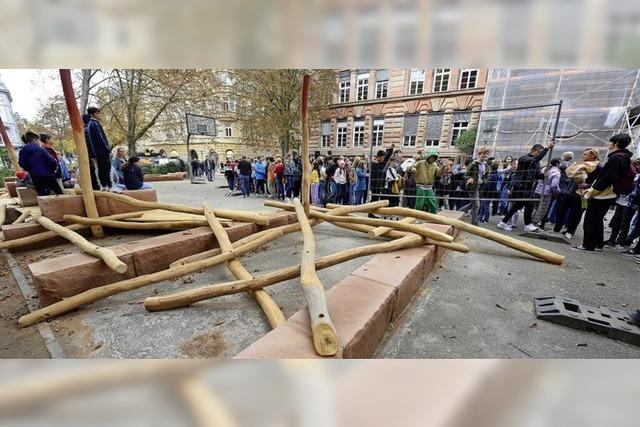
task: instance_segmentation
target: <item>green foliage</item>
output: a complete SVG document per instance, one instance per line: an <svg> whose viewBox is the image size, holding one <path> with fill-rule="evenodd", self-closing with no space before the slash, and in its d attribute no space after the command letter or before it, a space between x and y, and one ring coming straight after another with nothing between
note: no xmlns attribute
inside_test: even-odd
<svg viewBox="0 0 640 427"><path fill-rule="evenodd" d="M15 176L15 171L11 168L0 167L0 177L2 180L3 185L4 183L4 178L7 177L11 176Z"/></svg>
<svg viewBox="0 0 640 427"><path fill-rule="evenodd" d="M469 156L473 155L476 140L477 132L477 128L473 127L475 128L470 128L458 136L458 137L455 141L455 147L461 151L465 154Z"/></svg>
<svg viewBox="0 0 640 427"><path fill-rule="evenodd" d="M144 174L164 174L180 172L185 172L181 166L178 162L170 162L164 165L146 164L141 165L141 168Z"/></svg>

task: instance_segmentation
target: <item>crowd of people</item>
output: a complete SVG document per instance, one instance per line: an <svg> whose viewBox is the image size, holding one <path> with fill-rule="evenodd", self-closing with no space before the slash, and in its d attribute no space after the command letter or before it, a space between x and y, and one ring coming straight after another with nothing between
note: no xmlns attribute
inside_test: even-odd
<svg viewBox="0 0 640 427"><path fill-rule="evenodd" d="M558 157L546 159L556 143L533 145L527 154L518 158L507 156L502 159L492 158L488 148L480 148L475 159L464 156L440 160L437 151L419 150L415 156L405 158L401 149L394 146L378 151L373 158L340 156L318 156L311 159L311 203L320 207L330 203L355 205L382 199L389 200L389 206L402 206L435 213L440 209L458 210L467 213L473 226L488 223L491 217L498 216L497 227L505 231L515 231L521 217L525 231L533 233L543 230L572 239L582 221L583 225L583 242L572 249L584 251L598 251L605 247L619 248L627 256L640 256L640 242L633 245L640 235L640 160L632 161L632 154L627 148L631 142L629 134L618 134L610 139L606 163L601 161L598 148L586 148L576 160L573 152L564 152ZM293 151L284 157L259 157L226 162L222 167L230 190L239 190L245 198L253 193L263 197L285 200L300 196L302 161L297 152ZM611 208L615 210L609 223L610 235L605 239L604 218Z"/></svg>
<svg viewBox="0 0 640 427"><path fill-rule="evenodd" d="M95 107L89 107L86 115L83 115L85 138L90 163L92 187L96 190L119 192L126 190L146 189L151 188L144 180L139 157L133 156L127 158L125 146L117 146L112 149L101 124L101 111ZM17 172L16 176L20 186L34 188L38 195L42 196L46 195L61 194L65 188L74 188L77 183L77 168L61 151L57 151L53 148L54 140L49 134L38 134L28 130L22 137L24 145L19 152L19 165L23 170Z"/></svg>

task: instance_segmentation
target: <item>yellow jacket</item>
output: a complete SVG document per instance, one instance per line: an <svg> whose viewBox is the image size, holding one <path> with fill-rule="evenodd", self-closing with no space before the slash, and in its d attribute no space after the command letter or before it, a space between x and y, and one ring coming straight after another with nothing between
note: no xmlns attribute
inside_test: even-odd
<svg viewBox="0 0 640 427"><path fill-rule="evenodd" d="M313 184L318 184L320 181L318 171L315 169L311 171L310 179L310 183Z"/></svg>

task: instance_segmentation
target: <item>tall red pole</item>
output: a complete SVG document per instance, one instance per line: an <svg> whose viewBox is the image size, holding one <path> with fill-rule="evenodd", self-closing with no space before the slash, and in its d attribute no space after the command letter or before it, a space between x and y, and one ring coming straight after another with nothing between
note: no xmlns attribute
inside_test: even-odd
<svg viewBox="0 0 640 427"><path fill-rule="evenodd" d="M79 173L79 178L85 210L88 217L93 218L99 218L98 212L93 191L89 158L87 146L85 140L83 123L77 106L72 84L71 73L69 69L61 69L59 70L65 101L69 116L76 148ZM101 226L91 226L92 233L95 238L105 238L104 232Z"/></svg>

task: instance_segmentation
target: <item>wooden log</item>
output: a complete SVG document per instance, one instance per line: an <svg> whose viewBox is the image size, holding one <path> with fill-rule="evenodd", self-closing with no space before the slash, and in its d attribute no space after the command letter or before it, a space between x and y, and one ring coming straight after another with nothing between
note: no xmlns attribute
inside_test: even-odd
<svg viewBox="0 0 640 427"><path fill-rule="evenodd" d="M10 140L4 124L0 116L0 135L4 144L6 150L15 173L22 170L19 164L18 157L15 151L13 144Z"/></svg>
<svg viewBox="0 0 640 427"><path fill-rule="evenodd" d="M82 306L106 297L138 288L164 280L168 280L198 271L202 269L214 266L242 255L274 240L282 235L281 230L271 229L260 238L248 243L229 252L204 260L182 266L161 271L94 288L68 298L23 316L18 321L19 326L24 327L55 317Z"/></svg>
<svg viewBox="0 0 640 427"><path fill-rule="evenodd" d="M204 214L202 208L197 208L176 204L171 204L156 202L151 202L140 200L121 194L98 191L93 192L96 197L110 198L136 207L145 210L159 209L200 215ZM267 226L269 222L269 218L264 214L255 212L224 209L214 209L216 216L242 222L249 222L257 224ZM77 194L82 191L76 190Z"/></svg>
<svg viewBox="0 0 640 427"><path fill-rule="evenodd" d="M328 311L324 287L321 282L315 270L316 247L313 232L306 216L304 208L297 197L294 201L296 213L303 236L303 247L301 265L300 280L310 317L312 335L315 351L322 356L332 356L338 353L339 341Z"/></svg>
<svg viewBox="0 0 640 427"><path fill-rule="evenodd" d="M52 231L44 232L21 238L15 239L0 243L0 249L11 249L25 246L47 240L58 236L58 234ZM131 213L126 213L103 217L103 219L111 219L115 220L138 217L143 214L140 212L129 212ZM80 224L72 224L64 227L72 231L76 231L88 228L88 226Z"/></svg>
<svg viewBox="0 0 640 427"><path fill-rule="evenodd" d="M176 267L215 256L221 253L220 247L213 249L177 260L170 265L170 267ZM294 206L283 202L269 201L265 201L263 205L278 208L282 208L293 211L295 210ZM269 230L265 230L243 238L234 243L234 247L239 244L245 244L262 235ZM282 231L284 235L301 230L299 224L292 224L279 227ZM360 210L363 206L366 209L375 209L379 207L383 207L388 205L388 200L374 202L360 206ZM334 210L333 214L345 214L350 212L355 208L351 206L340 206ZM323 212L331 212L331 210L318 207L312 207L312 210L317 210ZM318 225L321 221L313 219L309 221L312 226Z"/></svg>
<svg viewBox="0 0 640 427"><path fill-rule="evenodd" d="M189 410L192 419L196 426L201 427L234 427L238 425L233 419L227 408L225 403L220 400L204 383L201 379L194 377L190 377L177 384L177 389Z"/></svg>
<svg viewBox="0 0 640 427"><path fill-rule="evenodd" d="M120 221L112 220L101 218L89 218L76 215L64 215L63 218L65 221L84 225L88 226L93 225L99 225L112 228L136 230L155 230L178 229L183 229L194 228L208 225L206 220L165 221L151 222L142 222Z"/></svg>
<svg viewBox="0 0 640 427"><path fill-rule="evenodd" d="M376 211L377 213L385 215L393 215L410 216L427 221L441 224L450 225L456 228L501 244L516 250L520 251L547 262L560 265L564 262L565 257L550 251L531 244L502 234L488 229L472 225L460 220L429 213L406 208L395 207L397 208L383 208Z"/></svg>
<svg viewBox="0 0 640 427"><path fill-rule="evenodd" d="M262 309L269 322L270 326L274 329L286 322L286 319L279 307L268 293L264 290L260 289L255 291L249 291L249 295L253 297ZM206 202L203 206L204 214L219 244L222 253L232 252L234 247L222 225L211 208ZM253 279L253 275L248 271L236 257L226 262L228 270L239 280L249 280Z"/></svg>
<svg viewBox="0 0 640 427"><path fill-rule="evenodd" d="M284 281L294 279L300 275L301 264L293 266L262 275L250 280L241 280L211 285L184 291L170 295L146 298L144 302L147 311L157 311L177 308L187 306L196 302L221 296L259 289ZM316 270L327 268L359 257L371 255L419 246L425 243L421 236L410 235L392 241L350 249L315 259L315 266Z"/></svg>
<svg viewBox="0 0 640 427"><path fill-rule="evenodd" d="M377 226L385 226L393 229L410 232L436 241L441 241L449 243L453 242L453 237L444 233L433 230L426 229L413 224L408 224L396 221L359 217L345 216L336 216L318 212L312 212L311 215L317 218L330 222L335 222L352 223Z"/></svg>
<svg viewBox="0 0 640 427"><path fill-rule="evenodd" d="M72 83L71 73L69 69L60 69L59 72L66 105L69 116L73 134L73 138L77 154L77 160L79 172L79 182L83 191L82 194L86 215L91 218L98 218L99 214L93 192L89 156L84 134L84 127L78 109ZM91 227L92 233L95 238L105 238L104 230L98 224Z"/></svg>
<svg viewBox="0 0 640 427"><path fill-rule="evenodd" d="M79 234L60 225L43 216L36 216L36 222L45 228L68 240L83 251L87 253L103 260L108 267L121 274L127 271L128 267L127 264L120 260L111 249L98 246L88 241Z"/></svg>
<svg viewBox="0 0 640 427"><path fill-rule="evenodd" d="M368 232L368 236L371 238L376 238L382 236L387 233L391 231L392 229L388 227L376 227ZM410 224L415 222L417 218L407 217L403 219L400 221L406 223Z"/></svg>
<svg viewBox="0 0 640 427"><path fill-rule="evenodd" d="M304 74L303 80L301 106L302 150L301 154L302 160L302 183L301 193L303 208L305 213L305 217L309 218L310 206L310 191L311 165L309 158L309 137L308 108L309 92L311 77L309 74Z"/></svg>
<svg viewBox="0 0 640 427"><path fill-rule="evenodd" d="M25 210L20 215L16 220L11 223L14 224L19 224L25 222L26 219L30 216L31 216L31 211Z"/></svg>

